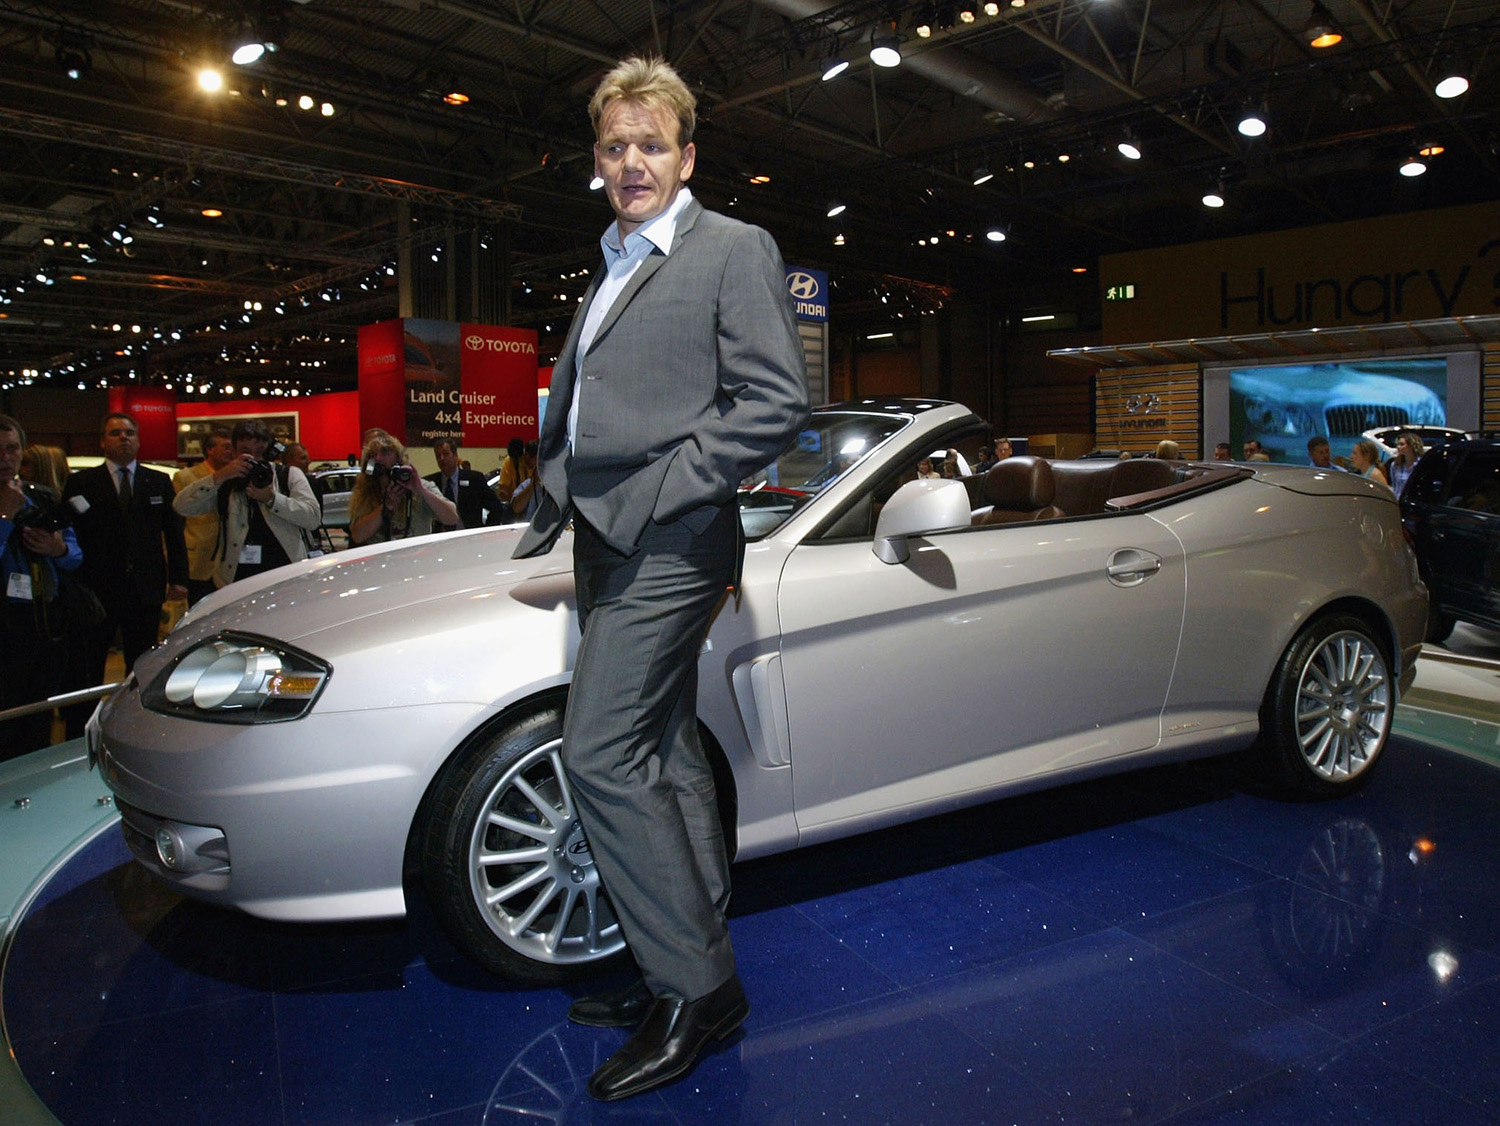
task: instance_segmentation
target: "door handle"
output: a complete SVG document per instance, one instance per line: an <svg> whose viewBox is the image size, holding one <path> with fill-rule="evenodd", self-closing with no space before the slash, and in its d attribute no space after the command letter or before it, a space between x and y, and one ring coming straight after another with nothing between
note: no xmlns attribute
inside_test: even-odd
<svg viewBox="0 0 1500 1126"><path fill-rule="evenodd" d="M1117 550L1111 554L1106 569L1106 574L1111 582L1121 586L1131 586L1139 584L1161 569L1162 559L1153 553L1137 549L1128 548Z"/></svg>

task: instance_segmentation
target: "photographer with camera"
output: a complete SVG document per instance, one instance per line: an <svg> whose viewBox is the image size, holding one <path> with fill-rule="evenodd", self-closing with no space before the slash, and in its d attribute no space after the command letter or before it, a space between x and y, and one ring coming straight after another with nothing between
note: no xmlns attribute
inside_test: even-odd
<svg viewBox="0 0 1500 1126"><path fill-rule="evenodd" d="M61 505L58 494L43 486L23 482L17 477L26 437L18 421L0 414L0 577L6 594L0 608L0 710L43 699L60 689L65 660L66 628L57 605L58 573L75 571L83 558L71 526L72 510ZM0 762L50 744L51 713L44 712L0 724Z"/></svg>
<svg viewBox="0 0 1500 1126"><path fill-rule="evenodd" d="M214 556L214 581L218 587L308 557L305 533L315 530L321 522L321 508L305 475L295 467L274 464L268 459L282 452L264 423L257 420L240 420L230 435L235 454L228 464L182 489L172 504L179 515L189 516L218 511L219 537Z"/></svg>
<svg viewBox="0 0 1500 1126"><path fill-rule="evenodd" d="M361 459L363 470L350 495L349 512L350 542L356 545L385 542L433 533L435 526L459 524L457 506L441 494L435 485L421 477L407 461L403 444L384 431L373 431L368 435Z"/></svg>

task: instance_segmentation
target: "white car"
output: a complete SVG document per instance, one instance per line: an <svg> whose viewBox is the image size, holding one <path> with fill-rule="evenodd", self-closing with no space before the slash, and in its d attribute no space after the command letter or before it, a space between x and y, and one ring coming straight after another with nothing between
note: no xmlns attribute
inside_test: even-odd
<svg viewBox="0 0 1500 1126"><path fill-rule="evenodd" d="M741 594L726 597L700 656L700 724L716 768L727 840L746 859L1102 773L1258 746L1268 776L1301 795L1340 795L1362 784L1380 758L1400 690L1412 680L1428 604L1389 489L1357 477L1275 465L1009 458L980 478L916 481L919 460L985 432L965 407L926 400L880 400L819 409L793 447L740 493L748 541ZM202 601L90 722L90 749L117 801L127 842L142 865L185 894L281 921L399 916L406 909L403 872L418 870L436 912L458 945L489 970L528 982L555 982L620 959L625 944L595 869L558 755L577 634L569 537L538 559L512 559L518 528L493 527L346 551L241 581Z"/></svg>

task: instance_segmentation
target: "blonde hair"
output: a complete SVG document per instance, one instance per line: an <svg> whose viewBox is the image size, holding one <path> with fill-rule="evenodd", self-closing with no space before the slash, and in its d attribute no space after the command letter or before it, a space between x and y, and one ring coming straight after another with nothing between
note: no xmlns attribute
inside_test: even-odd
<svg viewBox="0 0 1500 1126"><path fill-rule="evenodd" d="M50 488L60 495L63 490L69 471L65 452L61 448L36 444L26 445L23 451L21 465L24 470L29 464L35 482Z"/></svg>
<svg viewBox="0 0 1500 1126"><path fill-rule="evenodd" d="M1157 444L1154 454L1155 458L1169 460L1180 460L1180 446L1175 440L1163 439Z"/></svg>
<svg viewBox="0 0 1500 1126"><path fill-rule="evenodd" d="M377 454L388 451L395 451L398 465L406 462L405 449L401 442L382 429L374 428L366 432L366 438L360 457L360 473L350 494L349 507L349 519L351 524L384 504L384 480L366 472L366 467Z"/></svg>
<svg viewBox="0 0 1500 1126"><path fill-rule="evenodd" d="M630 57L617 64L601 81L592 96L589 105L590 116L597 139L606 108L618 101L637 104L649 110L664 109L679 122L678 145L684 148L692 141L696 122L696 98L675 69L660 58Z"/></svg>

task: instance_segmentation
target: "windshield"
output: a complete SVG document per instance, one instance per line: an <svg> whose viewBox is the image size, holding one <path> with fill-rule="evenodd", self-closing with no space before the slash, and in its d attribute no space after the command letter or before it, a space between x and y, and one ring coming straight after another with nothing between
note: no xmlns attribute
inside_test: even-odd
<svg viewBox="0 0 1500 1126"><path fill-rule="evenodd" d="M755 540L771 533L808 502L895 433L906 427L912 419L903 414L815 412L808 426L775 462L743 482L739 494L741 518L747 540Z"/></svg>

